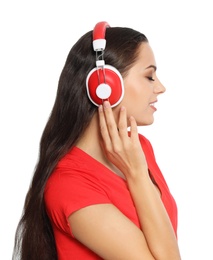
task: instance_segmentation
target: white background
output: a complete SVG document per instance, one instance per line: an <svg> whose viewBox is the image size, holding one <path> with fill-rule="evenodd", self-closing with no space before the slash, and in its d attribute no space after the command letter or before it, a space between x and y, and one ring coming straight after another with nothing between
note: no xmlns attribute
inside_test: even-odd
<svg viewBox="0 0 213 260"><path fill-rule="evenodd" d="M180 248L183 260L194 260L213 259L212 240L213 226L212 199L213 201L212 178L212 147L213 143L212 132L212 78L213 40L212 33L213 18L211 1L182 0L177 1L167 0L125 1L121 0L67 1L42 0L32 1L8 1L0 2L0 112L1 130L0 199L1 210L0 215L0 258L6 260L11 259L15 230L22 211L24 200L37 159L40 137L54 101L59 76L70 48L82 34L92 29L97 22L106 21L112 26L125 26L134 28L142 32L148 37L156 58L158 69L158 76L167 89L166 93L160 97L155 115L155 123L151 126L140 128L140 132L149 138L153 145L158 163L178 204L179 212L179 225L178 234Z"/></svg>

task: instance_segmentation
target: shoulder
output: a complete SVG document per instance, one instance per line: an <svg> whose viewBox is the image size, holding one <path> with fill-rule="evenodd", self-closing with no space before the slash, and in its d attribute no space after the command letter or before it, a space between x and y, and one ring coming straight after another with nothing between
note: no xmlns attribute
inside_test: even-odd
<svg viewBox="0 0 213 260"><path fill-rule="evenodd" d="M105 197L106 195L105 187L103 178L108 175L103 174L104 168L92 158L85 153L81 150L76 147L74 147L71 151L66 154L58 163L55 169L49 178L46 184L45 189L45 197L46 201L54 206L63 204L67 204L71 202L74 204L80 201L89 201L89 199L100 198Z"/></svg>
<svg viewBox="0 0 213 260"><path fill-rule="evenodd" d="M70 190L74 190L79 187L83 188L83 183L88 184L92 182L98 183L100 175L96 173L100 170L95 164L94 160L84 152L76 147L74 147L59 161L51 175L47 181L46 190L51 187L55 193L55 189L60 189L64 194L64 191L71 192Z"/></svg>

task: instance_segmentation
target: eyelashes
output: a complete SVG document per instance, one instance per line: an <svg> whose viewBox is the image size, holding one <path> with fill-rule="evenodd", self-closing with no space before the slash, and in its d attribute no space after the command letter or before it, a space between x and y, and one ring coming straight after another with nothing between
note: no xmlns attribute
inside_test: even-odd
<svg viewBox="0 0 213 260"><path fill-rule="evenodd" d="M146 77L149 79L147 80L154 81L155 81L155 79L151 77Z"/></svg>

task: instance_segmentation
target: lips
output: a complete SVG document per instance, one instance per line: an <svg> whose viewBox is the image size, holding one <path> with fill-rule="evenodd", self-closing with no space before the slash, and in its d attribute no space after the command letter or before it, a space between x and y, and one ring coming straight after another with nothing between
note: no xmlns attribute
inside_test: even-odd
<svg viewBox="0 0 213 260"><path fill-rule="evenodd" d="M156 100L154 101L150 103L149 102L150 107L154 109L156 112L157 109L155 107L155 103L158 101Z"/></svg>

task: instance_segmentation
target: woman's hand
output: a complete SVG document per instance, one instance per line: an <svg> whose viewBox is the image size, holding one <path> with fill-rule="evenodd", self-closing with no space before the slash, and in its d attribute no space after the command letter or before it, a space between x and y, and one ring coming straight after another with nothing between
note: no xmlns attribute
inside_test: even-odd
<svg viewBox="0 0 213 260"><path fill-rule="evenodd" d="M127 115L125 107L121 107L118 119L117 125L109 102L105 101L102 105L99 106L99 115L100 129L103 142L102 143L103 148L108 159L111 162L124 174L126 178L130 177L134 174L136 174L144 172L148 173L146 159L139 140L136 121L133 117L129 117L130 131L130 135L128 134L127 127L128 127L127 120Z"/></svg>
<svg viewBox="0 0 213 260"><path fill-rule="evenodd" d="M135 205L136 209L142 228L141 235L144 237L150 251L149 257L152 259L169 259L180 260L180 254L175 234L169 217L157 190L150 178L148 172L148 168L145 156L139 140L136 121L133 117L129 117L130 135L128 134L127 129L128 126L126 109L121 107L118 118L117 125L111 108L109 102L105 102L99 108L100 129L103 141L103 148L109 161L113 163L125 176L127 180L128 187ZM141 258L145 259L150 259L145 257L141 253Z"/></svg>

